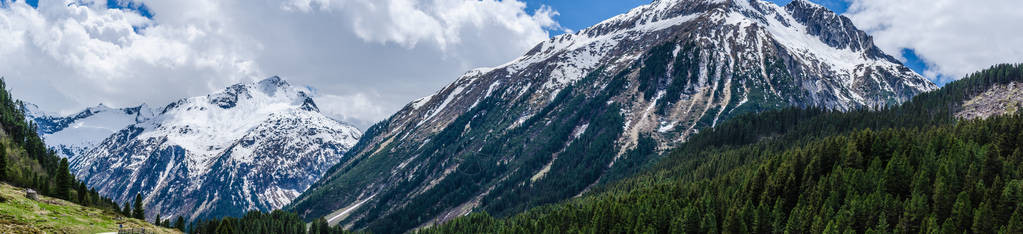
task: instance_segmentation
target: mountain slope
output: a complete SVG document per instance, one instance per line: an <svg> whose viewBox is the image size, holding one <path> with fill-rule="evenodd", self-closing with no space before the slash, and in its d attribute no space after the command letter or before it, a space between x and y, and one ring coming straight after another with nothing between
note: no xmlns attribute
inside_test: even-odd
<svg viewBox="0 0 1023 234"><path fill-rule="evenodd" d="M1023 65L1000 65L947 85L938 91L920 95L904 105L880 111L859 111L843 113L798 109L774 111L741 117L725 123L720 128L699 134L644 172L606 187L599 192L556 205L538 208L504 219L495 219L485 214L470 215L422 233L483 233L536 232L544 230L561 230L572 233L598 230L602 232L733 233L791 232L796 233L921 233L1018 233L1023 231L1023 178L1020 163L1023 158L1023 116L1016 114L978 119L962 119L960 113L978 102L994 103L1004 97L988 95L1023 80Z"/></svg>
<svg viewBox="0 0 1023 234"><path fill-rule="evenodd" d="M675 146L694 133L737 115L792 106L848 110L889 106L936 87L875 47L869 36L855 28L849 20L814 4L798 0L784 7L763 1L662 0L642 6L574 34L560 35L540 44L520 58L499 67L472 70L433 95L414 101L390 118L368 130L358 145L347 155L352 158L334 167L312 188L287 207L310 219L326 216L330 223L385 233L396 232L444 221L472 211L487 211L502 215L575 196L619 172L626 173L655 152Z"/></svg>
<svg viewBox="0 0 1023 234"><path fill-rule="evenodd" d="M147 215L169 217L185 216L187 220L193 220L227 216L239 216L250 210L268 211L282 207L317 180L330 166L342 161L342 155L357 142L361 134L357 129L329 118L320 113L313 100L304 93L276 76L258 82L234 85L214 94L184 99L169 104L150 119L120 130L83 155L73 158L71 167L75 174L100 192L122 202L131 200L136 193L142 193L145 200Z"/></svg>
<svg viewBox="0 0 1023 234"><path fill-rule="evenodd" d="M13 98L4 81L0 78L0 232L29 233L44 231L68 232L87 228L89 221L93 224L114 218L110 216L86 217L81 211L92 213L111 211L119 209L118 205L108 198L100 196L95 190L91 190L80 181L75 179L68 169L67 158L61 158L49 150L38 133L36 126L27 120L24 111L27 107L24 103ZM40 202L28 201L22 193L15 195L14 188L8 184L23 188L33 188L43 198Z"/></svg>
<svg viewBox="0 0 1023 234"><path fill-rule="evenodd" d="M1007 114L1016 114L1023 106L1023 83L1019 82L1011 82L1011 83L994 86L976 97L967 101L960 112L956 113L957 117L969 119L980 118L986 118L993 116Z"/></svg>
<svg viewBox="0 0 1023 234"><path fill-rule="evenodd" d="M37 125L39 133L46 142L48 146L55 150L59 156L69 159L87 152L109 136L130 125L140 123L149 119L154 115L148 106L142 105L136 107L115 109L101 104L95 107L91 107L78 113L67 116L60 116L49 114L39 110L39 107L32 104L26 104L25 111L26 117Z"/></svg>

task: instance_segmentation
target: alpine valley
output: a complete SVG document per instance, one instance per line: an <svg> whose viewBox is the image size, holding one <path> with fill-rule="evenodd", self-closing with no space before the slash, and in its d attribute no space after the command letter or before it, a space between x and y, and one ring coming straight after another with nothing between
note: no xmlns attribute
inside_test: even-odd
<svg viewBox="0 0 1023 234"><path fill-rule="evenodd" d="M762 0L658 0L575 33L557 36L539 44L523 56L502 66L471 70L436 93L410 103L394 115L371 128L341 162L286 208L308 219L324 217L329 224L390 234L430 226L473 212L485 212L501 216L517 213L529 208L582 195L594 187L630 175L661 152L679 145L691 136L741 114L792 107L817 108L841 111L882 108L896 105L937 87L876 47L869 36L846 19L817 4L798 0L783 7Z"/></svg>
<svg viewBox="0 0 1023 234"><path fill-rule="evenodd" d="M158 214L165 218L184 217L188 221L241 215L250 210L269 211L281 208L304 191L332 165L341 162L345 152L359 140L361 132L354 127L327 117L320 113L314 101L306 93L276 76L258 82L238 84L209 95L182 99L158 109L152 109L145 105L129 108L115 109L100 105L69 116L57 117L36 111L38 107L26 105L27 116L39 126L38 130L50 147L57 151L59 155L70 159L71 172L101 194L121 204L134 201L136 194L143 194L146 217L155 218Z"/></svg>
<svg viewBox="0 0 1023 234"><path fill-rule="evenodd" d="M142 218L189 233L556 233L1023 233L1023 111L1023 64L997 64L939 87L875 45L874 39L849 19L809 0L794 0L782 6L766 0L655 0L585 29L548 38L505 65L470 70L430 95L413 101L364 131L321 114L310 89L292 85L277 76L234 85L207 95L181 99L161 107L137 106L117 109L101 104L67 116L47 113L37 106L14 100L0 80L0 232L67 232L111 229L115 221L143 228ZM69 215L103 213L88 225Z"/></svg>

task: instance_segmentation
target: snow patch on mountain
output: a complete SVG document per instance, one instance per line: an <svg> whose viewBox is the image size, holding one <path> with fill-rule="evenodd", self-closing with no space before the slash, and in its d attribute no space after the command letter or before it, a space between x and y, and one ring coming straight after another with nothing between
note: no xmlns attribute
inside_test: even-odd
<svg viewBox="0 0 1023 234"><path fill-rule="evenodd" d="M621 133L614 140L616 153L609 165L638 143L641 136L649 136L656 141L658 150L670 149L694 134L740 114L790 107L816 107L842 111L895 105L937 87L878 49L865 33L855 28L848 20L821 7L798 0L785 7L758 0L656 0L578 32L557 36L540 43L521 57L500 66L470 71L432 95L415 101L379 125L379 130L364 139L358 152L348 153L354 159L341 166L351 169L329 175L310 193L305 193L289 207L310 219L325 216L341 225L359 228L385 218L423 215L402 213L406 204L441 202L432 197L417 196L430 190L463 162L459 155L474 155L485 150L514 152L540 144L553 145L551 151L564 150L577 138L592 137L586 132L600 130L587 125L595 113L578 111L616 108L623 120ZM583 162L552 163L555 168L525 171L515 165L535 163L530 152L502 154L496 165L510 165L510 172L479 179L484 184L508 183L493 190L482 187L468 191L476 196L494 196L485 200L444 200L439 212L430 214L423 223L442 222L468 210L502 209L517 206L499 198L516 192L515 187L544 182L512 175L518 173L541 175ZM532 142L525 140L507 144L503 139L533 138L553 133L565 133L566 142ZM342 217L335 216L364 201L366 194L377 194L385 198ZM430 141L455 141L459 147L428 152L420 152ZM367 178L355 172L386 171L390 176ZM607 98L605 106L586 102L595 98ZM488 105L476 105L492 95L495 101ZM561 130L558 126L577 126L571 132ZM595 168L592 173L604 173L607 168Z"/></svg>
<svg viewBox="0 0 1023 234"><path fill-rule="evenodd" d="M130 125L146 121L153 117L153 111L146 105L128 108L112 108L102 104L87 109L72 115L62 116L42 111L38 106L31 104L25 104L26 117L37 125L40 135L48 146L56 151L58 156L66 158L71 158L85 153L105 139L116 132Z"/></svg>
<svg viewBox="0 0 1023 234"><path fill-rule="evenodd" d="M182 216L189 220L240 215L249 210L268 211L281 208L304 191L328 169L342 160L345 152L357 143L362 133L356 128L321 114L306 90L294 87L276 76L257 82L237 84L208 95L181 99L144 118L138 118L126 126L104 125L98 123L119 123L126 118L94 114L97 123L83 121L81 126L104 126L114 133L86 135L80 136L100 139L93 149L71 160L71 170L102 194L120 202L130 201L136 193L142 193L146 201L147 215ZM65 130L70 135L82 132ZM95 113L114 112L103 110Z"/></svg>

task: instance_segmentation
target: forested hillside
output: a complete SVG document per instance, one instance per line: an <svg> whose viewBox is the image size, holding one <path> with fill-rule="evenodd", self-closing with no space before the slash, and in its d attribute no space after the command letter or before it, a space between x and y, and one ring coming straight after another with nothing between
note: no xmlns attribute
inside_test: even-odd
<svg viewBox="0 0 1023 234"><path fill-rule="evenodd" d="M56 156L54 152L48 149L41 138L37 134L36 125L26 121L22 102L13 99L4 82L0 79L0 124L3 130L0 134L0 181L9 183L17 187L32 188L38 191L41 195L51 196L83 205L112 210L117 210L119 206L109 199L99 196L95 190L87 188L84 183L76 179L69 173L67 160Z"/></svg>
<svg viewBox="0 0 1023 234"><path fill-rule="evenodd" d="M999 65L947 85L939 91L922 94L902 106L879 111L856 111L845 113L816 110L789 109L739 117L712 130L699 134L664 158L647 166L636 175L596 190L588 195L557 205L546 206L501 219L482 213L473 214L422 232L454 233L537 232L545 230L628 232L788 232L835 233L850 230L861 232L938 232L1023 233L1023 211L1020 206L1023 195L1023 116L1017 115L978 120L958 120L953 117L964 101L996 85L1023 81L1023 68L1019 65Z"/></svg>
<svg viewBox="0 0 1023 234"><path fill-rule="evenodd" d="M339 226L329 227L324 219L319 219L308 225L296 214L279 210L268 213L257 211L251 211L239 218L235 218L229 217L221 219L213 219L201 222L196 222L192 225L188 227L189 232L198 234L205 233L263 233L286 234L339 234L350 233Z"/></svg>
<svg viewBox="0 0 1023 234"><path fill-rule="evenodd" d="M540 43L520 57L501 66L471 70L437 92L409 104L371 129L345 158L284 209L298 213L308 222L324 216L330 223L381 233L399 233L444 222L471 212L485 211L504 217L534 207L573 198L603 184L633 174L655 154L678 146L695 134L743 114L794 107L847 111L863 108L874 109L901 104L916 95L934 90L936 86L875 46L868 34L856 28L849 20L817 4L797 0L783 6L759 0L695 1L657 0L574 33L567 33Z"/></svg>
<svg viewBox="0 0 1023 234"><path fill-rule="evenodd" d="M116 227L112 220L119 216L132 216L121 210L110 198L103 197L70 174L68 159L58 157L52 150L48 149L37 133L36 125L27 121L23 112L24 104L20 101L14 100L6 88L4 81L0 78L0 157L0 183L10 184L16 187L4 187L7 198L0 198L0 203L4 203L0 213L1 227L0 232L35 232L39 231L76 232L87 230L107 230L111 227ZM25 198L24 188L34 189L38 194L45 196L38 201L33 201ZM135 226L145 222L145 217L140 213L134 216L142 221L118 218L122 224L129 223ZM125 203L126 211L131 210Z"/></svg>

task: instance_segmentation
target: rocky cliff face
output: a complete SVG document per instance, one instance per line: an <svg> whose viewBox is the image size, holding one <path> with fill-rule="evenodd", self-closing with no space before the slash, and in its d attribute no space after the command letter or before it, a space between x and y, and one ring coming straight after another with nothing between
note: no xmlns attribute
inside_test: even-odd
<svg viewBox="0 0 1023 234"><path fill-rule="evenodd" d="M960 110L956 113L956 117L967 119L985 119L992 116L1007 114L1016 114L1023 106L1023 84L1016 82L1005 84L995 85L986 91L964 102Z"/></svg>
<svg viewBox="0 0 1023 234"><path fill-rule="evenodd" d="M200 220L213 217L238 216L249 210L269 211L284 206L315 182L330 166L342 161L344 153L359 140L361 133L356 128L329 118L320 113L313 100L303 92L277 77L272 77L259 82L234 85L214 94L178 100L155 112L152 117L118 130L85 153L71 159L71 171L101 194L121 203L132 201L136 193L141 193L145 200L147 217L154 217L159 214L167 218L183 216L188 220Z"/></svg>
<svg viewBox="0 0 1023 234"><path fill-rule="evenodd" d="M847 110L895 105L937 87L876 48L869 37L844 18L820 6L800 0L783 7L765 1L745 0L660 0L612 18L577 33L558 36L541 43L520 58L498 67L471 70L433 95L414 101L385 121L370 129L347 156L351 158L332 168L323 179L287 207L310 219L326 216L330 223L380 232L400 232L477 211L504 214L575 196L618 173L626 173L646 160L653 152L671 147L704 128L713 127L721 121L740 114L792 106Z"/></svg>

